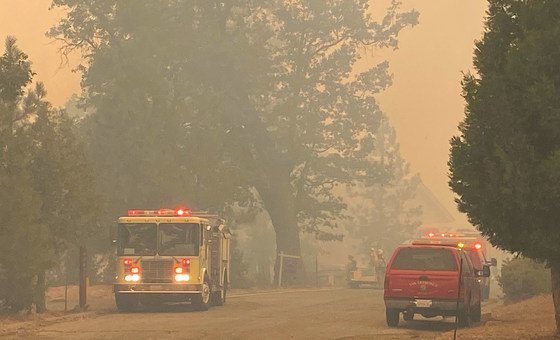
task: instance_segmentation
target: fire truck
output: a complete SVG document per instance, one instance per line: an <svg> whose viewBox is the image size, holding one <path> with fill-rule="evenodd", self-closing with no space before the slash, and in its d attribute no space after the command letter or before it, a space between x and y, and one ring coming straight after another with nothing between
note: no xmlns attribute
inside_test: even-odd
<svg viewBox="0 0 560 340"><path fill-rule="evenodd" d="M459 230L451 232L440 232L433 230L424 234L421 239L431 244L452 245L458 245L464 250L471 261L475 269L482 270L484 265L493 266L497 266L497 260L494 258L488 259L486 255L487 249L487 242L481 238L479 233L475 231L465 230ZM489 299L490 293L490 277L481 277L479 280L481 284L481 297L483 301Z"/></svg>
<svg viewBox="0 0 560 340"><path fill-rule="evenodd" d="M118 218L116 245L117 249L116 278L113 288L116 304L119 311L130 311L138 308L159 305L169 302L190 302L196 310L206 310L212 305L221 305L225 303L227 289L229 284L230 244L231 235L223 220L206 212L194 212L187 209L171 209L145 210L139 209L129 210L127 215Z"/></svg>

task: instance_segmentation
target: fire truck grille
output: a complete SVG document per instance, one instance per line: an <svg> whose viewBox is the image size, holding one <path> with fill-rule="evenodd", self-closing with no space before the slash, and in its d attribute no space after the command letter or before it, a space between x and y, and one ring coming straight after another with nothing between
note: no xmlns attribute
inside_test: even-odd
<svg viewBox="0 0 560 340"><path fill-rule="evenodd" d="M142 263L142 281L145 283L173 283L173 261L163 260L143 260Z"/></svg>

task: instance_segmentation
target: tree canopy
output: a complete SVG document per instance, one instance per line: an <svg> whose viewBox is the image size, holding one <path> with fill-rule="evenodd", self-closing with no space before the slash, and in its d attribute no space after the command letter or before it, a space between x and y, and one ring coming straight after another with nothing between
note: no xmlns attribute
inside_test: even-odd
<svg viewBox="0 0 560 340"><path fill-rule="evenodd" d="M466 103L466 116L460 127L461 135L453 138L451 142L450 174L450 186L458 195L459 210L467 213L470 220L493 244L509 251L537 259L555 261L560 260L560 235L557 222L560 216L560 210L556 208L560 190L559 174L560 160L560 104L558 93L560 82L560 63L554 56L560 53L560 45L550 43L560 36L559 24L560 6L551 1L496 1L490 2L484 37L476 46L474 64L477 74L466 74L463 83L463 93Z"/></svg>
<svg viewBox="0 0 560 340"><path fill-rule="evenodd" d="M460 135L451 139L450 186L458 196L457 201L459 208L493 245L517 254L547 262L552 268L553 293L556 310L557 329L560 329L560 211L559 207L560 187L560 61L560 5L557 1L541 0L490 0L483 39L476 43L474 62L476 74L466 74L463 81L463 95L466 101L465 118L459 127Z"/></svg>
<svg viewBox="0 0 560 340"><path fill-rule="evenodd" d="M112 214L121 213L133 205L157 206L185 201L197 207L219 209L231 202L260 201L272 219L277 238L277 251L295 255L300 253L299 233L304 230L324 239L333 238L334 218L340 215L345 204L333 192L333 186L360 178L379 182L388 179L385 169L365 159L374 145L375 131L381 115L373 95L390 85L389 64L382 62L356 75L353 68L364 46L396 48L398 34L404 28L417 22L417 12L399 12L399 2L394 0L380 22L373 20L367 0L339 1L308 0L291 2L276 0L117 2L102 1L54 0L53 5L66 7L69 13L50 34L66 41L66 49L82 50L87 62L82 66L85 103L96 111L88 119L90 150L98 173L100 191L106 194Z"/></svg>

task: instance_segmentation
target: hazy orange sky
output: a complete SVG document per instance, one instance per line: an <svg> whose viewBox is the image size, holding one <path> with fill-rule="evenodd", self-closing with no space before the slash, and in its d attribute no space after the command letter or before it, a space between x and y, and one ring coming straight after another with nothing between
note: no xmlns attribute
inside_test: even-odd
<svg viewBox="0 0 560 340"><path fill-rule="evenodd" d="M379 97L382 109L387 113L396 129L404 158L410 162L412 171L419 172L424 182L458 221L466 221L456 210L452 194L447 185L447 165L450 138L457 133L457 126L463 117L464 103L460 95L461 72L471 69L474 40L481 37L487 0L403 0L403 9L414 8L420 12L420 24L411 29L404 30L400 37L399 50L389 53L381 51L368 55L368 61L379 62L383 56L389 60L394 79L394 85ZM33 63L33 68L37 75L35 79L45 82L49 100L56 105L63 105L72 93L79 93L79 75L70 71L75 65L61 65L63 60L57 50L60 45L45 37L45 33L62 13L49 11L50 0L0 0L0 38L10 35L16 36L20 47L28 54ZM374 1L376 9L388 0Z"/></svg>

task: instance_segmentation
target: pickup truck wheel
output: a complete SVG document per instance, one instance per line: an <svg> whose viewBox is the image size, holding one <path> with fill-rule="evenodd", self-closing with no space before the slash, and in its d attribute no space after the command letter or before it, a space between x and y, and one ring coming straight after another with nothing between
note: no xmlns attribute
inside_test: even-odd
<svg viewBox="0 0 560 340"><path fill-rule="evenodd" d="M201 294L197 294L196 296L193 296L191 302L196 310L199 311L206 311L210 308L211 302L211 296L212 296L211 292L210 287L207 281L205 281L202 286L202 290Z"/></svg>
<svg viewBox="0 0 560 340"><path fill-rule="evenodd" d="M473 309L471 314L471 318L473 322L480 322L481 320L481 305L479 302Z"/></svg>
<svg viewBox="0 0 560 340"><path fill-rule="evenodd" d="M470 306L466 306L464 309L460 310L459 311L457 318L458 316L458 322L461 327L470 327L471 325L471 315Z"/></svg>
<svg viewBox="0 0 560 340"><path fill-rule="evenodd" d="M388 326L391 327L397 327L399 323L400 316L400 312L398 310L390 308L386 308L386 321Z"/></svg>
<svg viewBox="0 0 560 340"><path fill-rule="evenodd" d="M115 293L115 300L117 308L119 312L128 312L133 311L138 307L139 301L138 296L133 294L132 294Z"/></svg>

